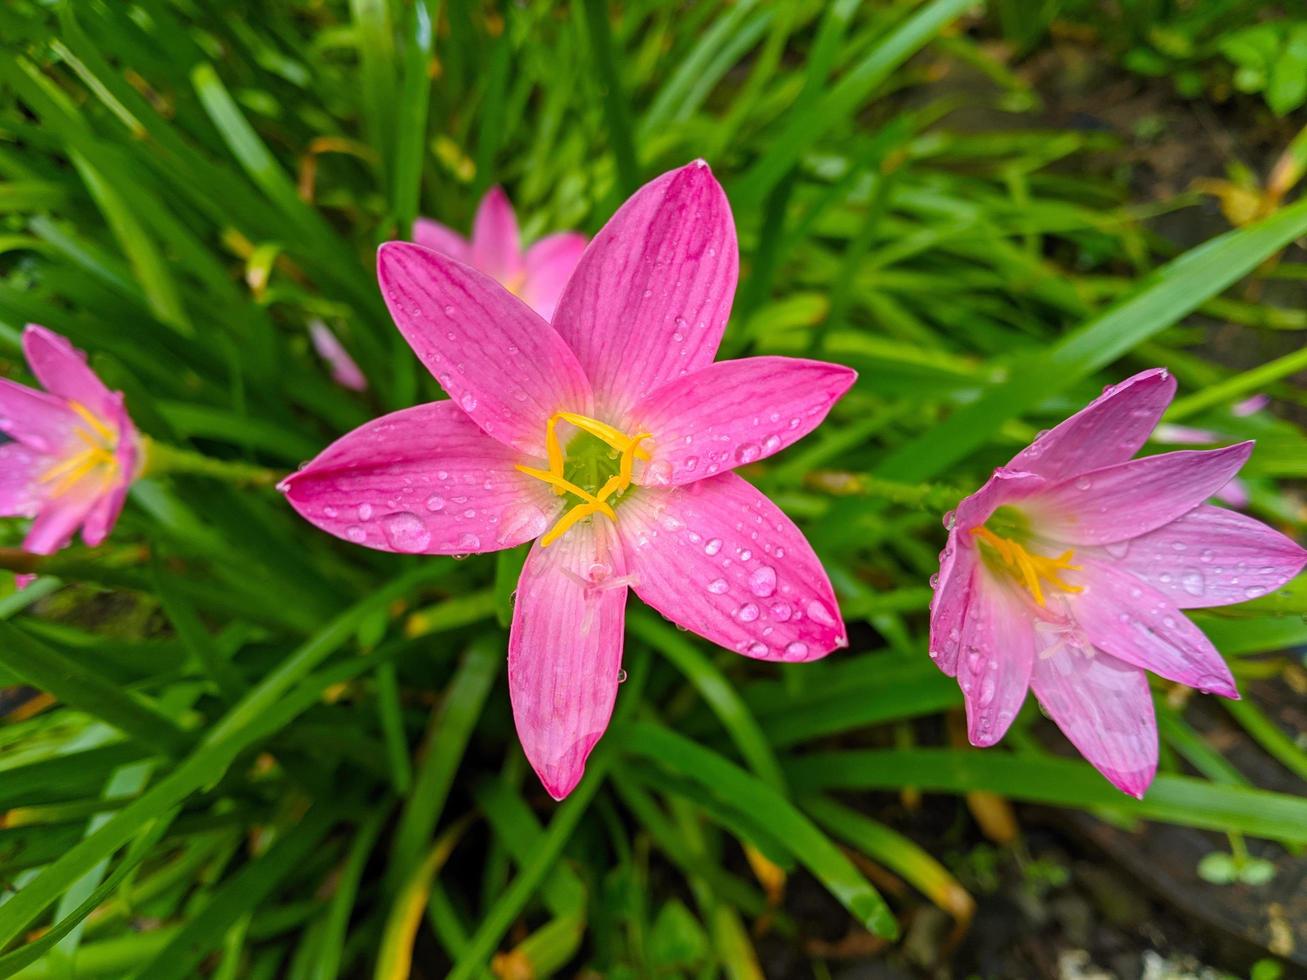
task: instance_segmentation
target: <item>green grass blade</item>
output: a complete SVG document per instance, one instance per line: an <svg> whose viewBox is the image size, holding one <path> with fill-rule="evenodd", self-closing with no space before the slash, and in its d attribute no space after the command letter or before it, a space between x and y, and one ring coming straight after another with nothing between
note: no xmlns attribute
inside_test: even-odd
<svg viewBox="0 0 1307 980"><path fill-rule="evenodd" d="M1142 802L1123 795L1086 763L1050 758L1032 758L994 751L981 752L921 749L900 751L874 750L815 754L792 761L786 768L793 784L802 791L840 789L850 790L895 789L910 785L925 791L960 793L976 790L995 792L1016 800L1082 808L1103 807L1127 818L1132 816L1222 831L1236 830L1270 839L1307 843L1307 800L1267 791L1211 783L1190 777L1158 775Z"/></svg>
<svg viewBox="0 0 1307 980"><path fill-rule="evenodd" d="M878 935L894 938L899 931L893 915L875 888L864 878L832 842L782 795L720 756L660 726L650 723L635 723L622 731L623 750L669 769L681 776L699 783L710 793L724 796L731 806L759 815L765 814L767 823L792 852L852 914L856 920Z"/></svg>

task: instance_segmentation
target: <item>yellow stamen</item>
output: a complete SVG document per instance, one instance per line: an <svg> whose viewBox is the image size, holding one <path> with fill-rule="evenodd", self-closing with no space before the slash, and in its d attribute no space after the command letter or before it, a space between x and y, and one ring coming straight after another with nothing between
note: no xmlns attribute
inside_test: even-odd
<svg viewBox="0 0 1307 980"><path fill-rule="evenodd" d="M1017 574L1040 607L1046 606L1044 591L1040 584L1041 579L1061 591L1075 593L1083 591L1082 587L1065 582L1060 576L1061 571L1079 571L1081 566L1071 564L1074 551L1068 550L1056 558L1032 554L1015 541L1001 537L984 527L976 527L971 531L995 551L1004 564Z"/></svg>
<svg viewBox="0 0 1307 980"><path fill-rule="evenodd" d="M603 421L572 412L557 412L547 420L545 439L549 467L548 471L517 464L516 469L551 486L557 495L572 494L583 502L572 508L540 539L541 547L547 547L577 522L599 512L614 522L617 516L607 501L609 497L623 493L632 484L634 459L649 460L651 454L639 444L652 437L650 433L639 433L631 437ZM564 453L557 435L557 423L566 422L600 440L620 454L619 472L608 479L596 496L568 480L564 475Z"/></svg>
<svg viewBox="0 0 1307 980"><path fill-rule="evenodd" d="M70 401L68 405L100 438L101 443L111 445L116 442L116 434L107 424L78 401ZM80 429L79 436L84 434Z"/></svg>
<svg viewBox="0 0 1307 980"><path fill-rule="evenodd" d="M98 473L100 482L106 487L113 482L117 468L116 448L118 436L110 426L79 402L69 401L68 406L89 428L75 428L74 433L85 445L84 449L56 462L39 477L40 483L54 483L48 493L54 497L62 496L87 477Z"/></svg>
<svg viewBox="0 0 1307 980"><path fill-rule="evenodd" d="M571 493L579 497L584 501L585 505L601 512L612 519L616 519L611 507L604 502L607 494L603 492L597 497L560 476L553 473L518 464L515 468L527 475L548 483L561 493Z"/></svg>

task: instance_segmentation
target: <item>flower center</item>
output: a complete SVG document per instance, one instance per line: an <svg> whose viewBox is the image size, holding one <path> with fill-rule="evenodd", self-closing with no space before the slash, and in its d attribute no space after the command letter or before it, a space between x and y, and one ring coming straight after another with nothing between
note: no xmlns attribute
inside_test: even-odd
<svg viewBox="0 0 1307 980"><path fill-rule="evenodd" d="M1075 571L1081 568L1071 563L1074 551L1068 550L1055 559L1031 553L1016 541L999 535L981 525L971 531L1001 563L1001 567L1010 575L1021 582L1041 607L1046 606L1041 580L1058 590L1071 593L1081 592L1082 588L1063 581L1059 573L1068 570Z"/></svg>
<svg viewBox="0 0 1307 980"><path fill-rule="evenodd" d="M602 421L576 413L557 412L547 421L546 444L549 469L543 470L522 465L515 466L519 471L549 484L558 495L571 494L581 501L567 512L540 539L541 547L547 547L576 523L597 513L615 521L617 517L609 501L621 496L631 485L634 459L649 460L650 454L640 443L651 437L650 433L628 435ZM557 430L559 422L566 422L580 431L569 441L565 454Z"/></svg>
<svg viewBox="0 0 1307 980"><path fill-rule="evenodd" d="M117 449L118 437L114 430L81 403L70 400L69 406L85 425L76 426L73 432L83 445L79 450L58 461L40 476L41 484L52 484L48 495L55 497L64 495L88 476L96 475L105 489L113 482L118 470Z"/></svg>

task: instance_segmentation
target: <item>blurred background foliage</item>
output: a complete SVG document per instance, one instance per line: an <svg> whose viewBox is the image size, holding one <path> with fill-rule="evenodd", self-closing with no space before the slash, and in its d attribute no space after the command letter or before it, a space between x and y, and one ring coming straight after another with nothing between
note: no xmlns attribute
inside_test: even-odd
<svg viewBox="0 0 1307 980"><path fill-rule="evenodd" d="M925 656L928 584L943 537L938 516L1032 435L1132 370L1166 364L1182 382L1168 421L1259 442L1246 474L1252 512L1302 539L1307 461L1303 280L1307 205L1291 204L1302 169L1307 27L1282 5L1245 0L1023 0L632 2L13 0L0 9L0 372L24 379L17 341L24 322L41 322L83 346L147 433L212 455L287 471L369 416L441 396L390 324L373 281L373 249L425 214L463 228L488 186L506 186L530 236L566 227L594 232L626 194L659 171L704 156L726 185L739 229L744 270L724 353L803 353L853 364L862 377L821 431L748 474L800 521L829 568L850 626L851 649L812 666L745 662L633 608L618 715L573 797L554 806L537 787L514 739L503 675L506 624L521 554L456 561L377 554L337 543L300 522L274 493L185 477L140 481L110 542L36 561L15 551L21 529L6 521L0 565L41 575L25 592L0 585L0 876L0 974L32 977L829 976L851 960L878 959L899 976L949 963L981 975L1043 975L1075 932L1045 948L1009 941L1009 910L1076 895L1067 872L1104 853L1163 897L1115 923L1126 932L1179 913L1190 948L1266 980L1303 958L1304 722L1307 587L1195 616L1232 663L1246 700L1214 705L1155 679L1164 770L1143 802L1124 798L1076 758L1031 701L1001 748L966 748L957 689ZM307 340L316 319L330 325L371 379L362 396L335 387ZM1262 392L1275 408L1241 417L1230 406Z"/></svg>

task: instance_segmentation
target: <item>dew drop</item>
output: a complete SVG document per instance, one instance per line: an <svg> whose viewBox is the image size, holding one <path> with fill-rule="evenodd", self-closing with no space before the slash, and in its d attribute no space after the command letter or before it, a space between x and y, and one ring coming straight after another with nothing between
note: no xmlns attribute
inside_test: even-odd
<svg viewBox="0 0 1307 980"><path fill-rule="evenodd" d="M471 552L479 549L481 546L480 538L475 534L469 533L465 533L459 537L457 547L462 551Z"/></svg>
<svg viewBox="0 0 1307 980"><path fill-rule="evenodd" d="M705 544L704 549L704 553L711 557L717 555L720 551L722 547L722 540L718 538L711 538Z"/></svg>
<svg viewBox="0 0 1307 980"><path fill-rule="evenodd" d="M806 608L807 615L814 621L822 625L829 626L835 626L836 620L828 607L822 600L814 598L808 604Z"/></svg>
<svg viewBox="0 0 1307 980"><path fill-rule="evenodd" d="M1205 581L1202 573L1195 569L1187 571L1182 575L1181 584L1185 592L1192 596L1202 596L1205 589Z"/></svg>
<svg viewBox="0 0 1307 980"><path fill-rule="evenodd" d="M802 641L794 641L787 645L785 652L786 657L793 660L800 660L806 657L809 651L808 645Z"/></svg>
<svg viewBox="0 0 1307 980"><path fill-rule="evenodd" d="M361 543L365 541L367 536L365 529L357 525L350 525L345 530L345 534L348 540L355 543Z"/></svg>
<svg viewBox="0 0 1307 980"><path fill-rule="evenodd" d="M460 397L460 404L463 409L468 412L474 411L477 407L478 403L476 397L470 393L466 393Z"/></svg>
<svg viewBox="0 0 1307 980"><path fill-rule="evenodd" d="M728 589L728 584L724 578L716 578L707 585L707 591L713 594L718 595L724 594Z"/></svg>
<svg viewBox="0 0 1307 980"><path fill-rule="evenodd" d="M406 553L420 553L429 545L431 537L430 532L418 516L408 512L401 512L386 516L382 522L383 530L389 543L398 551Z"/></svg>
<svg viewBox="0 0 1307 980"><path fill-rule="evenodd" d="M747 623L755 621L759 618L760 612L759 607L753 603L747 603L737 609L735 614L738 621Z"/></svg>
<svg viewBox="0 0 1307 980"><path fill-rule="evenodd" d="M533 539L544 533L548 525L548 518L538 506L528 503L511 506L505 511L497 533L497 543L504 544L510 541L519 542Z"/></svg>
<svg viewBox="0 0 1307 980"><path fill-rule="evenodd" d="M768 565L760 565L749 577L749 588L754 595L763 598L771 596L776 591L777 579L775 568Z"/></svg>
<svg viewBox="0 0 1307 980"><path fill-rule="evenodd" d="M373 512L373 506L367 503L359 505L357 511L359 520L363 521L367 521L371 519Z"/></svg>
<svg viewBox="0 0 1307 980"><path fill-rule="evenodd" d="M786 622L791 618L793 611L789 603L781 601L773 604L770 608L770 614L772 619L777 622Z"/></svg>
<svg viewBox="0 0 1307 980"><path fill-rule="evenodd" d="M761 454L761 447L756 443L749 442L741 445L735 450L735 457L738 462L742 464L746 464L757 460Z"/></svg>
<svg viewBox="0 0 1307 980"><path fill-rule="evenodd" d="M628 675L626 669L619 669L617 676L617 683L620 684L625 683L628 678Z"/></svg>

